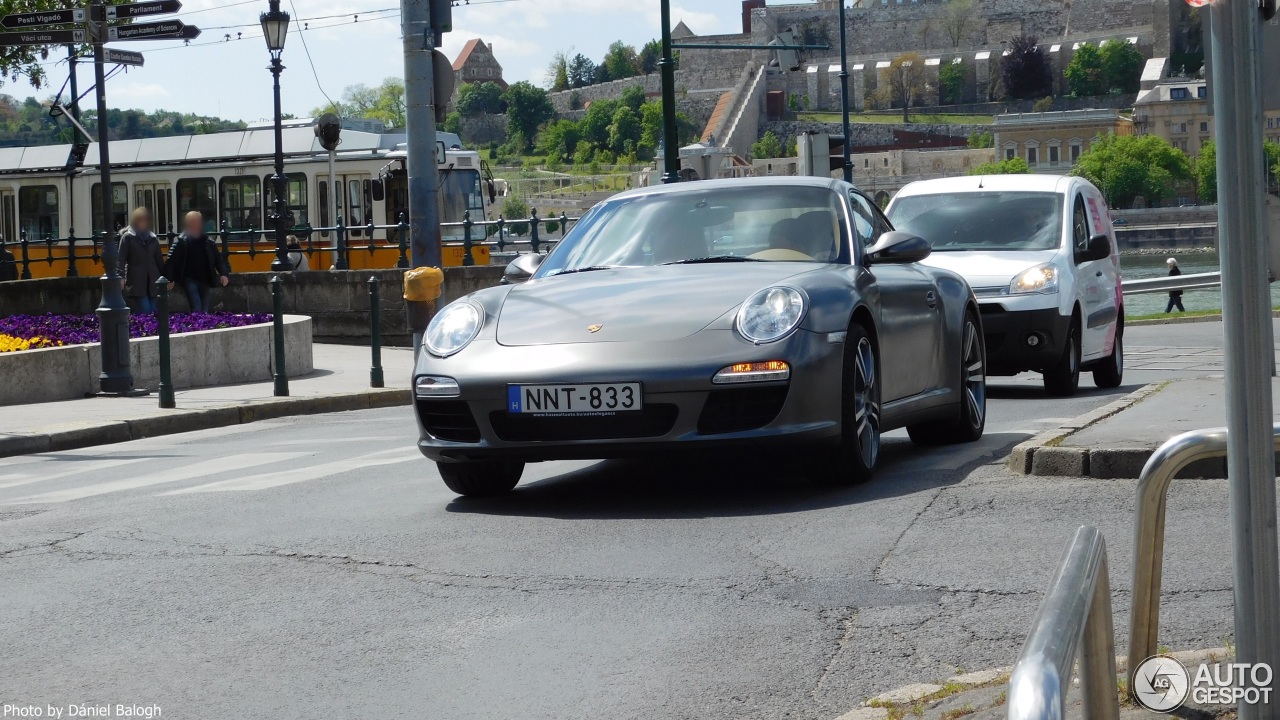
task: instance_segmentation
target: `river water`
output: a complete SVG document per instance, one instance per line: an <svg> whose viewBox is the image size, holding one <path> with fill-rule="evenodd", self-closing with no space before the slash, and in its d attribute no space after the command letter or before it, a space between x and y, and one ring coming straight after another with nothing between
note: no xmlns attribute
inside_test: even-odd
<svg viewBox="0 0 1280 720"><path fill-rule="evenodd" d="M1166 276L1168 271L1166 261L1167 257L1176 257L1184 274L1219 271L1219 259L1216 252L1181 252L1171 250L1168 254L1155 255L1123 256L1121 260L1122 276L1126 279L1140 279ZM1168 298L1167 293L1130 295L1125 297L1125 308L1127 317L1164 312ZM1218 288L1184 291L1183 304L1188 311L1201 310L1220 310L1222 306L1221 293ZM1272 307L1280 306L1280 283L1274 283L1270 286Z"/></svg>

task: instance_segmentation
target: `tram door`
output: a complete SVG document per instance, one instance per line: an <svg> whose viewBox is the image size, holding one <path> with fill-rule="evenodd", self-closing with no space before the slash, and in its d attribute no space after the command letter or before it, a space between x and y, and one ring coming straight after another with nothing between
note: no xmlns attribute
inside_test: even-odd
<svg viewBox="0 0 1280 720"><path fill-rule="evenodd" d="M337 190L337 214L349 229L347 237L363 237L365 225L377 220L373 216L371 179L369 175L351 175L339 174L335 177ZM318 180L321 214L321 227L332 227L338 219L332 216L334 203L331 198L327 175Z"/></svg>
<svg viewBox="0 0 1280 720"><path fill-rule="evenodd" d="M142 207L146 208L151 218L153 231L159 234L171 231L180 232L183 228L173 226L173 200L172 191L168 183L159 183L151 184L135 183L135 207Z"/></svg>
<svg viewBox="0 0 1280 720"><path fill-rule="evenodd" d="M15 195L11 189L0 190L0 240L10 243L17 243L20 239L17 229L17 217Z"/></svg>

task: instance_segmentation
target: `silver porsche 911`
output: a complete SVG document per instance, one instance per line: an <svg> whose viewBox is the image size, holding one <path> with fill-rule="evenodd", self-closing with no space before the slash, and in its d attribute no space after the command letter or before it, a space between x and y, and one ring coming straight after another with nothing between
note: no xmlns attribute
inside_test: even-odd
<svg viewBox="0 0 1280 720"><path fill-rule="evenodd" d="M475 292L441 309L428 326L413 378L421 452L436 462L447 487L462 495L493 495L514 489L528 461L605 458L683 449L766 448L779 444L805 446L808 469L821 481L846 482L867 478L877 464L881 433L905 426L915 442L933 444L972 441L982 437L986 412L985 353L977 303L966 281L954 273L917 263L930 253L927 241L894 230L874 203L848 183L816 178L762 178L684 183L625 192L596 205L547 256L522 255L506 271L507 284Z"/></svg>

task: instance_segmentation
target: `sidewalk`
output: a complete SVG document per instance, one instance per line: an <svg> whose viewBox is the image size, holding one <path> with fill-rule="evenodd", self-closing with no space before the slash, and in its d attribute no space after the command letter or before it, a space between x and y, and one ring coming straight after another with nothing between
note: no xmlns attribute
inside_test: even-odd
<svg viewBox="0 0 1280 720"><path fill-rule="evenodd" d="M369 347L318 344L314 346L314 373L289 380L290 397L274 398L272 382L188 389L176 392L176 410L161 410L155 387L150 395L130 398L92 398L0 408L0 457L76 448L245 423L286 416L409 405L413 354L410 348L383 348L382 357L386 389L369 388L371 355Z"/></svg>
<svg viewBox="0 0 1280 720"><path fill-rule="evenodd" d="M1221 376L1212 377L1171 381L1150 385L1118 401L1033 438L1017 446L1010 457L1010 469L1023 474L1107 478L1137 478L1150 455L1173 436L1189 431L1226 426L1225 381ZM1216 460L1191 468L1198 476L1225 477L1225 460ZM1272 382L1273 408L1280 410L1280 388Z"/></svg>

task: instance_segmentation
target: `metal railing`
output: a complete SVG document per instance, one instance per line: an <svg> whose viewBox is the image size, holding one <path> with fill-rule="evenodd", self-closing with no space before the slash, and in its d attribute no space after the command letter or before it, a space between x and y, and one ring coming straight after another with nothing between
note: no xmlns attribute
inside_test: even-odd
<svg viewBox="0 0 1280 720"><path fill-rule="evenodd" d="M535 208L528 218L472 221L468 211L461 222L441 223L442 247L463 247L463 266L475 265L474 249L483 246L503 252L527 250L536 253L545 252L563 239L570 227L580 219L566 215L539 217ZM397 224L345 225L339 215L335 225L326 227L294 226L287 231L299 240L300 251L310 260L332 254L332 270L349 270L351 253L390 250L398 252L397 268L409 268L410 230L407 214L402 213ZM32 279L31 266L43 263L49 266L66 264L66 277L78 277L77 261L101 262L104 233L77 238L72 229L67 237L32 240L24 232L18 242L19 279ZM225 222L211 237L217 242L223 259L239 256L273 255L276 250L273 230L259 228L231 229ZM166 253L180 234L171 226L157 235Z"/></svg>
<svg viewBox="0 0 1280 720"><path fill-rule="evenodd" d="M1119 712L1108 568L1105 542L1099 529L1083 525L1075 533L1055 574L1012 672L1007 697L1007 717L1011 720L1060 720L1066 716L1065 701L1078 654L1084 710L1083 716L1089 720L1118 720Z"/></svg>
<svg viewBox="0 0 1280 720"><path fill-rule="evenodd" d="M1172 481L1179 472L1197 461L1226 457L1228 434L1225 427L1187 432L1173 437L1163 445L1149 458L1140 475L1137 490L1134 567L1132 581L1132 607L1129 634L1128 666L1130 675L1146 658L1156 655L1167 506L1167 492ZM1280 453L1280 423L1273 426L1273 446Z"/></svg>
<svg viewBox="0 0 1280 720"><path fill-rule="evenodd" d="M1209 272L1207 273L1186 274L1178 276L1161 277L1145 279L1127 279L1122 282L1123 294L1129 295L1163 293L1175 290L1187 290L1211 288L1221 286L1221 272Z"/></svg>

